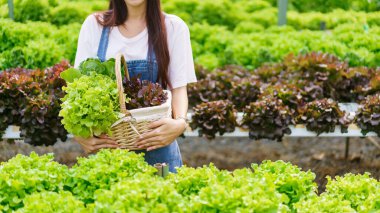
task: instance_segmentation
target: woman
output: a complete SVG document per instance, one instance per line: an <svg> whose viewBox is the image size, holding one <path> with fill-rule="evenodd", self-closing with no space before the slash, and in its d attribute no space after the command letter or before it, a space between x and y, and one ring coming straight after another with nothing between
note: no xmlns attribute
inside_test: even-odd
<svg viewBox="0 0 380 213"><path fill-rule="evenodd" d="M152 165L156 163L168 163L171 172L175 172L175 168L182 166L182 159L176 139L187 128L186 117L188 106L188 101L186 85L196 81L190 40L189 29L181 19L173 15L164 14L161 10L160 0L111 0L109 10L103 13L90 15L83 24L80 32L75 63L76 68L84 59L97 57L103 61L115 57L118 52L123 53L127 61L130 77L140 75L142 79L160 83L163 87L172 90L172 100L173 118L167 118L154 122L150 125L151 131L141 136L136 142L139 147L145 149L145 160ZM117 143L106 136L87 138L75 138L87 153L93 153L102 148L118 148Z"/></svg>

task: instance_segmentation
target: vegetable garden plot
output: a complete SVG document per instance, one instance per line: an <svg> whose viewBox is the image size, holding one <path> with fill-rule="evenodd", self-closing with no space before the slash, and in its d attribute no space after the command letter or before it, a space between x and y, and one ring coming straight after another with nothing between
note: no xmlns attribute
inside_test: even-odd
<svg viewBox="0 0 380 213"><path fill-rule="evenodd" d="M379 128L378 115L378 108L375 103L380 103L378 80L380 69L361 67L351 67L345 62L332 55L314 52L309 54L302 54L298 56L291 54L286 57L282 63L264 65L252 71L236 66L229 66L209 72L201 67L197 69L200 77L199 82L189 86L189 96L190 102L194 107L194 114L192 124L193 129L198 128L199 135L213 139L217 134L235 136L247 136L246 130L240 128L242 127L249 130L249 136L253 139L265 139L280 140L284 135L297 136L354 136L361 137L370 132L376 133L376 129ZM348 109L340 109L338 102L352 102L356 102L361 105L354 110ZM236 111L243 112L237 122L236 121Z"/></svg>
<svg viewBox="0 0 380 213"><path fill-rule="evenodd" d="M348 174L340 177L328 178L327 190L319 196L316 192L315 174L311 171L303 171L298 167L282 161L273 162L264 160L260 165L254 164L249 168L237 169L231 172L217 169L213 164L197 168L183 167L178 169L178 174L172 174L165 178L154 175L156 169L145 162L142 155L122 150L102 150L98 154L85 158L80 158L75 166L68 168L52 161L53 155L39 156L33 152L30 157L19 155L7 162L1 163L0 170L0 212L28 212L33 210L42 209L46 212L71 212L73 208L80 212L225 212L247 211L268 212L316 212L316 208L325 211L332 211L343 208L353 212L369 212L379 210L379 181L371 178L369 174L358 175ZM66 208L62 208L61 203L65 203Z"/></svg>
<svg viewBox="0 0 380 213"><path fill-rule="evenodd" d="M309 136L328 136L359 137L368 135L372 136L379 133L379 106L380 100L378 79L380 75L380 69L361 67L352 67L332 55L320 53L311 53L297 56L291 55L287 56L282 63L264 65L251 71L239 66L229 66L211 71L198 67L199 82L188 87L189 98L192 105L200 104L193 109L191 127L201 135L211 139L218 134L233 136L248 136L253 139L265 138L278 140L287 135L296 137ZM57 65L44 71L27 72L20 72L16 69L0 73L3 109L0 115L4 122L0 130L5 131L9 125L21 125L20 137L25 137L29 143L40 143L28 139L34 131L40 137L45 137L45 143L53 144L58 138L57 131L63 141L67 134L61 123L58 113L63 117L62 122L70 133L85 136L93 134L109 133L110 124L117 120L117 109L118 109L115 83L112 84L114 76L114 60L101 63L97 60L86 60L78 70ZM132 79L129 83L124 81L127 97L131 99L127 104L127 108L153 106L165 100L161 89L154 85L149 85ZM57 104L48 106L52 109L45 114L46 108L30 97L46 97L56 97ZM354 111L340 109L338 101L357 101L361 105ZM104 81L108 83L108 90L94 88ZM4 138L10 138L12 134L18 135L11 126ZM78 111L80 104L69 100L77 100L78 95L83 99L82 108ZM39 78L43 79L53 75L52 81L40 83ZM35 122L27 117L31 113L43 112L34 116ZM146 100L133 94L138 93L150 98ZM195 132L190 130L184 135L195 136ZM94 78L97 83L87 88L85 85L90 84ZM98 106L106 107L111 114L108 114ZM22 103L15 108L15 97L19 98L18 103ZM48 131L53 125L58 125L58 129ZM94 115L96 111L103 111L102 116ZM68 86L61 89L66 83L59 75L68 81ZM23 131L24 128L33 128L38 130ZM42 78L33 76L41 72ZM99 104L104 99L108 104ZM45 128L46 122L53 124ZM60 101L64 101L61 110ZM83 121L83 116L89 119ZM106 119L112 119L107 124ZM31 83L34 78L38 81ZM244 114L237 114L238 110ZM69 92L64 97L64 92Z"/></svg>
<svg viewBox="0 0 380 213"><path fill-rule="evenodd" d="M278 62L289 53L303 53L313 51L320 51L337 55L340 59L348 61L350 65L361 66L378 66L380 58L379 48L380 12L371 12L336 10L326 13L313 12L301 13L294 11L288 12L288 25L284 27L277 27L277 9L265 1L229 0L169 0L162 2L165 13L178 15L189 25L191 36L193 51L196 63L209 68L214 68L229 64L237 64L252 68L256 68L267 62ZM6 1L0 1L0 31L4 33L0 35L0 70L14 67L37 68L44 68L57 63L64 58L74 62L77 40L81 24L89 14L107 9L106 1L49 1L43 0L28 1L22 0L14 0L16 8L16 22L9 20ZM322 22L326 24L327 32L319 30ZM368 0L359 0L364 4Z"/></svg>

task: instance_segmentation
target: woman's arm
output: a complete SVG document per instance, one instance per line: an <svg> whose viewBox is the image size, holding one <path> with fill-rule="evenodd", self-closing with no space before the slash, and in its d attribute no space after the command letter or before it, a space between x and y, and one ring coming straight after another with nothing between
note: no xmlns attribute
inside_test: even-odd
<svg viewBox="0 0 380 213"><path fill-rule="evenodd" d="M176 118L186 118L187 115L188 105L187 87L183 86L172 90L172 102L173 118L166 118L152 123L149 127L152 131L142 135L139 140L135 143L141 148L147 149L149 151L159 148L164 147L170 144L179 136L183 133L187 126L186 120Z"/></svg>
<svg viewBox="0 0 380 213"><path fill-rule="evenodd" d="M180 117L185 118L187 117L188 106L188 102L187 87L185 86L178 88L172 90L172 102L173 118L176 119Z"/></svg>

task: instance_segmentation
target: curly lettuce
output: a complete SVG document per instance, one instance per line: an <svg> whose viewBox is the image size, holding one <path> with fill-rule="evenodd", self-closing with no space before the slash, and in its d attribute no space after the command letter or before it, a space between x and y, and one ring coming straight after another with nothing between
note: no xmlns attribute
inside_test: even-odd
<svg viewBox="0 0 380 213"><path fill-rule="evenodd" d="M63 99L62 108L59 114L62 118L63 116L62 123L68 132L76 136L87 138L94 135L98 136L104 133L107 134L111 134L111 126L118 118L118 112L119 107L118 100L118 93L115 81L109 77L94 73L92 73L88 76L82 76L69 83L62 89L67 93Z"/></svg>

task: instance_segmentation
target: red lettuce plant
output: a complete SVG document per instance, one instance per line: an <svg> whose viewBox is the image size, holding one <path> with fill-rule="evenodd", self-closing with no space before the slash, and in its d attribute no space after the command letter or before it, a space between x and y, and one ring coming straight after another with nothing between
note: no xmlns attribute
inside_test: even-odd
<svg viewBox="0 0 380 213"><path fill-rule="evenodd" d="M21 112L21 118L22 116L20 127L21 133L21 137L23 137L25 142L36 146L43 145L54 145L58 138L64 141L67 139L67 132L64 128L61 122L61 118L57 117L59 113L60 109L60 105L61 101L57 96L53 95L45 94L41 94L41 96L33 98L28 99L28 104Z"/></svg>
<svg viewBox="0 0 380 213"><path fill-rule="evenodd" d="M334 132L336 125L340 125L342 134L347 132L348 125L350 122L347 118L346 113L340 110L337 103L331 99L321 99L308 103L303 107L299 109L299 114L297 118L297 123L306 125L307 130L316 132L318 136L319 135L324 132L328 133L330 132Z"/></svg>
<svg viewBox="0 0 380 213"><path fill-rule="evenodd" d="M218 132L221 136L222 135L227 132L233 132L237 124L236 117L236 111L233 105L230 101L213 101L215 102L202 103L193 108L194 111L190 125L193 130L198 128L199 136L204 136L210 139L216 138L215 137Z"/></svg>
<svg viewBox="0 0 380 213"><path fill-rule="evenodd" d="M361 104L361 106L358 111L356 115L355 121L356 123L362 130L361 132L365 135L369 132L373 132L377 133L378 136L380 136L380 94L375 94L377 95L368 96Z"/></svg>
<svg viewBox="0 0 380 213"><path fill-rule="evenodd" d="M288 84L284 82L281 82L275 85L270 85L264 88L263 97L272 96L282 101L283 104L287 106L291 109L292 113L296 113L297 108L303 103L303 98L301 94L301 90L296 86L291 84Z"/></svg>
<svg viewBox="0 0 380 213"><path fill-rule="evenodd" d="M242 126L249 129L249 137L252 139L269 139L274 140L281 141L285 134L291 134L291 131L289 127L293 122L291 113L288 107L282 103L282 101L276 98L272 97L266 97L256 102L250 103L244 110L244 114L242 122Z"/></svg>
<svg viewBox="0 0 380 213"><path fill-rule="evenodd" d="M235 106L237 110L242 111L245 107L247 105L252 102L256 101L261 93L262 93L261 88L261 84L258 80L249 78L245 78L237 82L235 82L232 89L230 94L229 95L229 100L233 100L232 101Z"/></svg>
<svg viewBox="0 0 380 213"><path fill-rule="evenodd" d="M0 73L0 133L4 132L8 125L15 125L20 126L21 135L27 143L34 145L50 145L55 143L57 139L66 140L67 133L61 124L58 114L60 107L60 100L63 96L62 87L66 82L60 78L59 74L70 66L67 61L63 62L45 70L30 70L19 68L4 71Z"/></svg>
<svg viewBox="0 0 380 213"><path fill-rule="evenodd" d="M232 89L234 85L234 82L238 82L242 79L250 76L249 71L243 67L230 65L225 67L221 69L217 69L205 75L204 74L200 75L204 78L198 79L200 80L196 83L188 85L188 90L189 102L192 107L203 102L207 102L212 101L228 99L231 95Z"/></svg>
<svg viewBox="0 0 380 213"><path fill-rule="evenodd" d="M284 64L288 72L298 75L300 79L306 79L311 81L328 82L333 82L339 80L341 76L341 71L348 69L348 64L340 60L336 57L332 55L318 52L310 52L312 53L295 56L291 54L284 58Z"/></svg>
<svg viewBox="0 0 380 213"><path fill-rule="evenodd" d="M301 93L302 97L305 102L310 102L316 100L322 99L324 98L325 90L323 87L323 84L319 82L308 82L303 86L301 88Z"/></svg>
<svg viewBox="0 0 380 213"><path fill-rule="evenodd" d="M348 69L348 64L345 62L340 60L336 57L332 55L318 52L310 52L312 53L295 56L291 54L284 58L284 65L286 68L286 72L287 78L290 82L297 81L292 83L302 84L300 86L306 90L311 90L315 93L317 88L320 87L323 91L323 97L330 98L336 97L336 93L335 88L336 83L342 79L342 73ZM310 93L306 91L307 95ZM311 98L314 98L312 94Z"/></svg>
<svg viewBox="0 0 380 213"><path fill-rule="evenodd" d="M226 85L219 81L211 79L212 78L205 78L207 79L202 79L195 83L188 85L188 94L189 102L190 106L194 106L203 102L207 102L211 101L222 100L227 99L229 95L231 87L227 87L230 85Z"/></svg>
<svg viewBox="0 0 380 213"><path fill-rule="evenodd" d="M375 94L379 92L380 92L380 67L379 67L375 70L373 70L373 74L372 74L369 84L370 88L370 92L371 94Z"/></svg>
<svg viewBox="0 0 380 213"><path fill-rule="evenodd" d="M157 106L165 103L168 97L167 96L160 84L144 80L140 80L137 76L128 80L125 78L123 83L124 87L124 91L126 95L130 100L126 105L127 109L135 109L148 107Z"/></svg>
<svg viewBox="0 0 380 213"><path fill-rule="evenodd" d="M342 72L342 79L336 83L334 88L336 92L336 97L333 98L340 102L358 102L362 101L371 89L370 81L373 74L373 70L366 67L356 67L354 68L350 68Z"/></svg>
<svg viewBox="0 0 380 213"><path fill-rule="evenodd" d="M260 80L267 83L273 83L277 82L280 77L281 72L284 70L284 66L280 63L276 63L278 64L265 64L254 70L254 73L259 76Z"/></svg>

